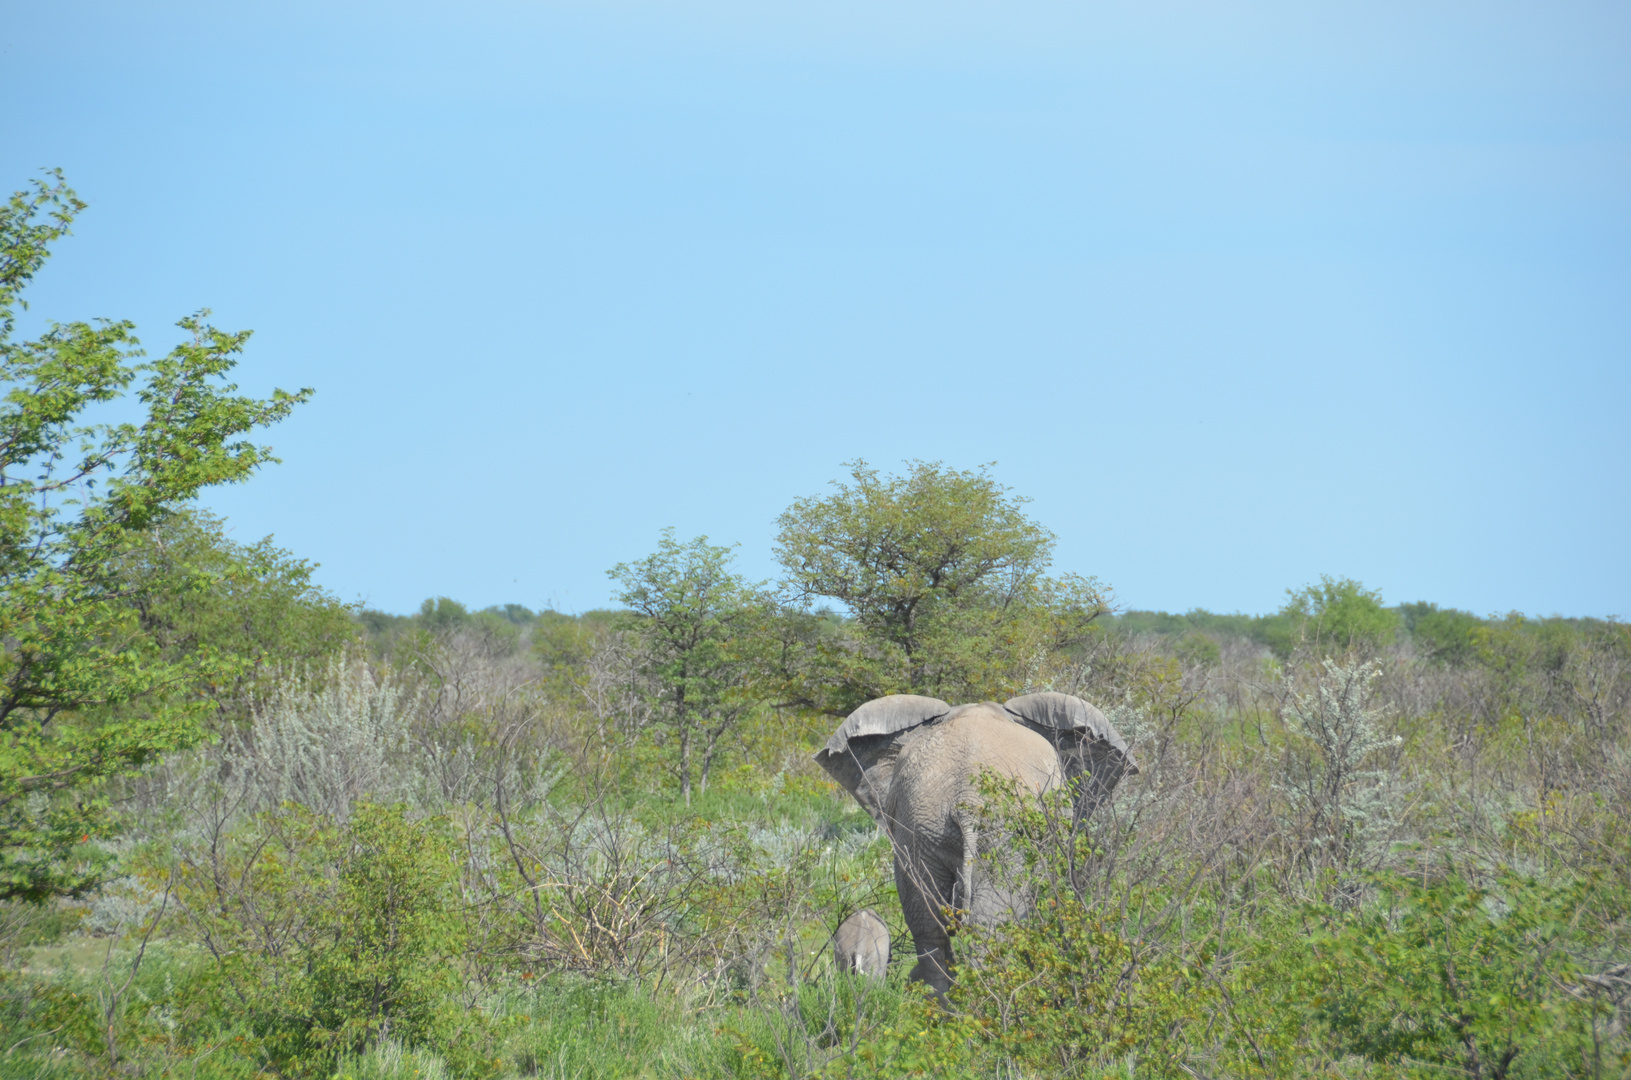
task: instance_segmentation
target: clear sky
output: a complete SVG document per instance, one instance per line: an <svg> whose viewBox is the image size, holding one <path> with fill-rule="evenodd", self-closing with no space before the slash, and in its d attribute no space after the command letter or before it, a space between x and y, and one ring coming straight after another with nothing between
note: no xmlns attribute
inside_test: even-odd
<svg viewBox="0 0 1631 1080"><path fill-rule="evenodd" d="M1473 610L1631 616L1631 12L1624 2L1063 3L849 2L666 3L10 2L0 20L0 177L9 190L58 165L92 206L30 290L29 332L49 318L132 317L152 352L175 343L174 320L208 305L218 326L257 331L239 373L245 390L315 386L316 399L269 435L285 463L209 499L243 541L274 533L342 597L404 612L429 595L584 610L608 602L607 567L653 550L662 526L739 544L742 570L769 578L775 515L861 457L888 469L911 457L994 469L1059 537L1057 568L1098 575L1127 607L1267 611L1321 573L1356 577L1394 601L1425 599Z"/></svg>

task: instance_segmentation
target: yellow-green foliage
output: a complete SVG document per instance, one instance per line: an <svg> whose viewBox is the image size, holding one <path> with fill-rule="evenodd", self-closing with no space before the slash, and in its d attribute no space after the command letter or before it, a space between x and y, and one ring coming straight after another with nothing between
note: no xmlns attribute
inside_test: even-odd
<svg viewBox="0 0 1631 1080"><path fill-rule="evenodd" d="M56 323L35 341L11 340L22 291L85 205L57 174L0 203L0 475L0 726L0 898L39 901L92 888L107 860L94 841L116 835L118 822L100 786L203 739L211 692L240 680L255 665L250 650L230 647L245 636L204 634L197 646L177 649L156 615L178 615L188 596L210 596L221 611L236 586L263 580L262 551L230 553L208 542L198 559L155 558L165 524L208 486L245 479L271 458L270 449L243 439L247 432L283 418L309 394L276 391L265 401L239 395L225 380L250 334L217 331L199 314L180 321L189 339L159 359L144 360L129 321ZM139 379L140 422L87 423L85 414L122 398Z"/></svg>

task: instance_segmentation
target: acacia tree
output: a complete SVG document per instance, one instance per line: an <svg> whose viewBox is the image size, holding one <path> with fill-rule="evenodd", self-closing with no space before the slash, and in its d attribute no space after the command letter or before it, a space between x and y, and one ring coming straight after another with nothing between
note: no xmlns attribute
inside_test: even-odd
<svg viewBox="0 0 1631 1080"><path fill-rule="evenodd" d="M649 670L658 700L657 720L672 730L678 745L678 770L682 799L691 804L693 771L699 773L700 789L706 792L709 775L722 749L722 741L759 703L753 689L763 666L764 628L771 608L761 589L730 570L731 548L708 544L706 535L682 544L667 527L656 552L632 563L620 563L607 573L621 587L615 599L638 615L634 628L644 642Z"/></svg>
<svg viewBox="0 0 1631 1080"><path fill-rule="evenodd" d="M839 714L878 694L908 691L971 699L1002 696L1031 683L1050 656L1074 642L1107 607L1095 581L1073 575L1047 576L1055 537L1023 513L1026 501L992 479L987 467L963 472L936 462L911 461L904 475L886 476L859 460L848 463L850 482L835 481L832 495L799 499L780 516L776 550L791 597L806 608L819 599L836 600L847 608L860 635L847 641L830 635L810 639L810 661L801 679L805 703Z"/></svg>
<svg viewBox="0 0 1631 1080"><path fill-rule="evenodd" d="M1304 646L1317 655L1339 654L1345 652L1373 655L1396 638L1399 622L1398 613L1383 606L1381 591L1367 588L1357 580L1321 575L1320 582L1287 592L1288 599L1281 611L1282 634L1289 647Z"/></svg>
<svg viewBox="0 0 1631 1080"><path fill-rule="evenodd" d="M246 432L284 417L311 393L275 391L266 401L237 395L223 380L250 335L211 328L200 313L179 322L191 338L160 359L145 362L130 321L53 323L37 341L11 340L22 292L84 205L56 172L0 207L0 376L7 388L0 410L0 898L40 899L93 887L103 858L93 841L113 835L117 823L98 789L99 780L133 771L159 755L198 742L209 703L197 690L233 681L239 661L208 646L176 652L147 631L137 599L152 583L133 583L128 571L152 535L204 487L243 480L272 458L269 448L242 439ZM121 398L133 387L145 415L139 423L84 423L86 408ZM206 590L215 578L208 570L181 566L166 587Z"/></svg>

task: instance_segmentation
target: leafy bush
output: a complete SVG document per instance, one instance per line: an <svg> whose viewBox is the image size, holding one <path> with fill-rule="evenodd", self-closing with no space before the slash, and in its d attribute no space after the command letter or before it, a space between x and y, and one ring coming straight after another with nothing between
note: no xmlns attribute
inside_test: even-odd
<svg viewBox="0 0 1631 1080"><path fill-rule="evenodd" d="M1577 992L1583 974L1575 951L1582 943L1575 934L1586 890L1583 882L1556 886L1504 874L1494 888L1482 889L1455 872L1428 884L1391 874L1377 878L1381 901L1346 911L1319 910L1327 928L1312 940L1312 960L1304 977L1316 1018L1332 1033L1339 1049L1422 1078L1450 1075L1484 1078L1603 1075L1603 1065L1623 1071L1631 1062L1625 1050L1614 1063L1602 1062L1591 1022L1603 1003Z"/></svg>
<svg viewBox="0 0 1631 1080"><path fill-rule="evenodd" d="M951 995L962 1022L949 1029L970 1040L989 1069L1006 1064L1024 1069L1082 1075L1090 1068L1109 1070L1124 1062L1136 1060L1139 1076L1185 1077L1189 1028L1205 1026L1215 1007L1216 990L1205 970L1210 957L1204 950L1187 957L1163 943L1127 936L1112 913L1099 913L1069 894L1049 898L1031 920L992 936L976 970L965 972Z"/></svg>
<svg viewBox="0 0 1631 1080"><path fill-rule="evenodd" d="M221 1010L243 1018L253 1035L249 1053L286 1075L328 1075L344 1055L357 1055L393 1040L405 1046L433 1048L459 1072L479 1071L482 1060L477 1054L486 1026L481 1013L461 1008L462 960L468 946L454 837L443 820L410 821L401 809L361 802L342 826L298 808L257 816L248 829L186 867L179 893L196 936L215 960Z"/></svg>

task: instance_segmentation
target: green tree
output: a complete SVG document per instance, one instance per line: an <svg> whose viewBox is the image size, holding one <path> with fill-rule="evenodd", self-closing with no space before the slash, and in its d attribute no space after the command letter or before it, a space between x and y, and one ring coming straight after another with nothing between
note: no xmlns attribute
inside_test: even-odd
<svg viewBox="0 0 1631 1080"><path fill-rule="evenodd" d="M760 703L755 690L764 669L763 644L771 638L763 631L771 610L762 590L730 570L731 548L709 544L704 536L682 544L670 527L663 531L658 551L633 563L620 563L607 573L621 587L615 599L637 614L632 628L640 635L646 651L647 665L659 701L661 722L672 731L678 745L678 771L682 798L690 805L693 773L698 772L701 791L706 791L709 775L722 749L722 740Z"/></svg>
<svg viewBox="0 0 1631 1080"><path fill-rule="evenodd" d="M1107 609L1097 582L1075 576L1047 577L1055 537L1024 514L1025 501L992 479L987 468L963 472L936 462L913 461L904 475L886 477L860 460L848 463L851 480L835 482L832 495L799 499L780 516L776 553L794 599L807 606L818 599L836 600L850 610L857 636L826 640L829 646L804 672L806 702L842 714L873 695L907 690L964 699L1006 696L1034 679L1046 657L1080 639L1089 624Z"/></svg>
<svg viewBox="0 0 1631 1080"><path fill-rule="evenodd" d="M1325 656L1346 651L1373 653L1395 640L1399 624L1399 613L1383 606L1381 592L1367 588L1357 580L1322 575L1319 584L1287 591L1288 599L1277 620L1273 620L1268 644L1283 656L1300 643Z"/></svg>
<svg viewBox="0 0 1631 1080"><path fill-rule="evenodd" d="M1476 655L1476 632L1485 625L1483 620L1470 613L1454 609L1441 609L1435 604L1420 602L1401 606L1400 614L1421 655L1449 667L1464 667L1473 661Z"/></svg>
<svg viewBox="0 0 1631 1080"><path fill-rule="evenodd" d="M249 698L272 674L324 660L360 637L352 609L312 581L317 566L276 545L269 536L253 544L238 544L227 536L223 521L195 508L177 511L142 537L119 570L130 603L138 609L142 629L173 663L204 651L231 657L237 662L230 681L198 685L194 690L215 702L224 724L244 720Z"/></svg>
<svg viewBox="0 0 1631 1080"><path fill-rule="evenodd" d="M426 598L415 617L420 626L431 633L452 633L465 627L469 622L471 616L466 606L447 597Z"/></svg>
<svg viewBox="0 0 1631 1080"><path fill-rule="evenodd" d="M207 646L175 656L144 627L127 569L157 530L204 487L243 480L272 458L269 448L242 439L246 432L281 419L311 392L275 392L268 401L239 396L221 378L232 369L250 334L222 332L203 322L203 313L180 321L191 338L161 359L144 362L131 322L55 323L36 341L13 341L15 314L25 304L20 294L84 205L57 174L10 198L0 211L0 376L8 387L0 413L0 734L0 898L32 898L84 891L95 882L100 859L92 841L112 834L115 821L96 789L98 780L135 770L159 755L197 742L209 704L196 689L235 680L242 662ZM134 396L146 413L140 423L85 423L86 409L121 398L140 379Z"/></svg>

